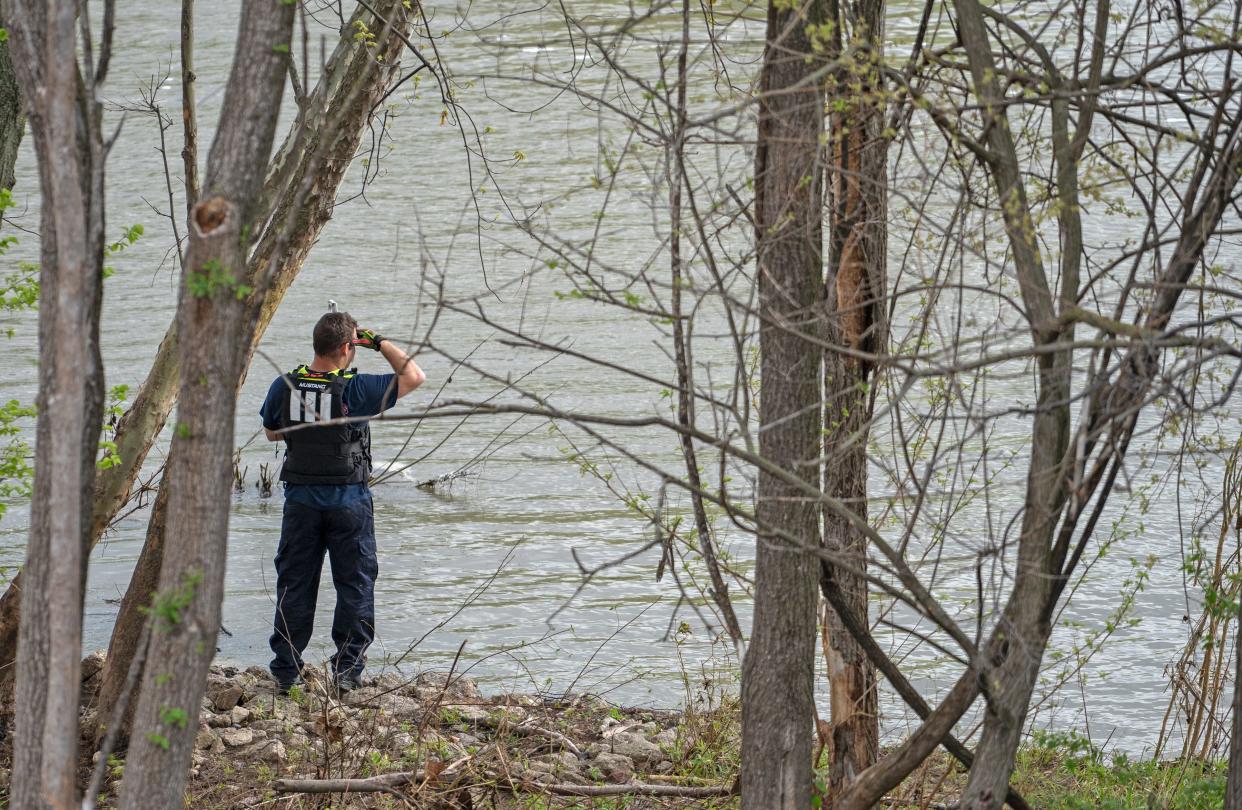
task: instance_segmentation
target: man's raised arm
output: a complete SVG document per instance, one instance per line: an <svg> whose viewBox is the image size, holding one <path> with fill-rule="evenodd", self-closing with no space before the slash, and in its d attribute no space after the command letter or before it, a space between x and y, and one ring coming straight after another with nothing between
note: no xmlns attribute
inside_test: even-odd
<svg viewBox="0 0 1242 810"><path fill-rule="evenodd" d="M413 358L391 340L385 340L380 346L380 351L393 369L397 376L397 397L400 398L411 392L426 382L426 375Z"/></svg>
<svg viewBox="0 0 1242 810"><path fill-rule="evenodd" d="M403 397L423 384L427 378L412 356L408 354L391 340L386 338L371 330L361 328L357 330L360 345L365 345L371 348L377 348L393 369L397 378L397 399Z"/></svg>

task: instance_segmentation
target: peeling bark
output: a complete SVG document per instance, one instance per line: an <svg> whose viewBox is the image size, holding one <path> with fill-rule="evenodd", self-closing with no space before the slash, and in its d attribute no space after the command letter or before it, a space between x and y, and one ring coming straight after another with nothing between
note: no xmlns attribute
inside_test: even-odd
<svg viewBox="0 0 1242 810"><path fill-rule="evenodd" d="M841 111L831 115L829 181L829 244L826 286L829 349L824 356L824 485L826 493L846 504L862 521L867 519L867 447L874 407L870 384L875 355L882 351L886 340L885 313L887 214L887 140L880 136L884 123L883 82L880 73L883 38L883 1L872 0L847 6L846 17L850 41L848 62L864 67L853 75L835 75L829 79L829 108ZM878 696L875 669L835 610L827 610L826 649L831 712L832 752L827 789L829 801L876 761L879 750ZM849 566L834 569L830 583L862 618L868 616L866 537L840 515L825 509L823 546L849 560Z"/></svg>

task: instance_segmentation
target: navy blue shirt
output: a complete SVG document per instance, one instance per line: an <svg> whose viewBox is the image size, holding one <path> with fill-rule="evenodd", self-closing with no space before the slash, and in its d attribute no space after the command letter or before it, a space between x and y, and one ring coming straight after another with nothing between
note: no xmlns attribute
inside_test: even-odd
<svg viewBox="0 0 1242 810"><path fill-rule="evenodd" d="M397 401L396 374L357 374L347 380L342 403L342 411L345 416L375 416L392 407ZM324 510L340 509L369 498L369 490L366 482L352 484L337 485L325 484L285 484L286 499ZM260 412L264 427L269 430L279 430L284 391L287 385L283 376L273 380Z"/></svg>

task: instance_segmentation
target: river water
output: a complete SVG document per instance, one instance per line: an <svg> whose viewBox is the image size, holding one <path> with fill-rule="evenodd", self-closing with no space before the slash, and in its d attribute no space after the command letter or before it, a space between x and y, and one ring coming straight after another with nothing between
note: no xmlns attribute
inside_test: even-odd
<svg viewBox="0 0 1242 810"><path fill-rule="evenodd" d="M273 375L310 359L310 327L331 299L389 337L430 345L419 358L430 380L394 412L407 414L438 400L518 402L505 377L562 409L620 417L669 414L662 386L624 372L634 368L661 380L671 376L665 324L594 302L548 265L554 256L511 224L526 216L543 239L577 240L597 231L595 263L613 278L667 265L664 246L658 149L636 151L605 205L595 183L622 148L628 131L618 120L541 81L581 66L582 31L568 31L557 9L508 3L472 10L462 26L455 4L427 4L441 52L459 79L458 97L495 162L495 178L463 146L462 129L442 119L443 106L429 79L395 93L379 151L348 175L337 211L265 336L240 398L236 425L245 485L233 500L220 657L246 665L267 663L281 497L262 498L255 487L260 466L278 469L279 453L259 435L258 407ZM545 420L511 415L464 420L442 418L374 424L376 459L402 469L374 490L381 572L377 588L378 635L370 668L467 668L491 690L588 691L626 704L678 705L690 691L735 688L736 658L708 631L671 576L656 582L657 549L625 557L652 540L652 531L625 502L656 503L660 477L568 427L561 434ZM1066 612L1057 648L1064 653L1110 621L1134 559L1159 558L1130 618L1059 695L1040 709L1039 723L1089 730L1095 740L1136 753L1151 748L1168 696L1164 667L1184 644L1189 598L1180 572L1182 542L1197 504L1211 496L1219 458L1191 482L1166 477L1151 487L1141 517L1135 499L1125 499L1111 517L1132 535L1098 562ZM142 222L144 237L110 260L116 271L106 284L103 335L109 385L139 386L174 308L177 278L158 128L153 117L130 110L108 163L109 234ZM151 87L174 123L167 133L174 182L179 176L179 83L162 79L177 59L178 3L119 4L114 62L107 92L110 126ZM93 555L86 607L86 649L102 649L143 540L146 508L120 521ZM761 43L761 12L722 28L721 45L733 49L725 78L713 73L710 47L694 42L692 108L705 112L735 104L751 78ZM232 53L237 2L199 4L197 56L204 156ZM0 382L0 399L35 400L35 315L4 313L10 371ZM738 364L716 304L707 299L694 345L701 383L730 380ZM979 520L1021 507L1020 478L1000 473L984 505L964 506L948 534L968 551L978 547ZM624 54L654 88L678 27L678 14L665 11ZM607 359L609 366L514 345L477 318L442 310L431 331L438 296L581 355ZM649 463L676 471L679 450L668 432L617 429L601 430ZM28 511L17 502L0 523L0 565L12 572L22 561ZM18 226L37 230L37 174L28 147L17 169ZM700 163L744 183L748 158L742 146L698 148ZM909 659L918 685L932 695L943 689L954 668L922 651ZM627 3L604 0L569 4L590 32L629 13ZM333 598L326 571L310 662L327 656ZM720 542L743 575L749 569L751 539L720 518ZM938 593L973 599L973 570L949 561ZM580 68L578 89L615 101L622 92L600 72ZM994 445L1021 459L1025 422L1004 420ZM879 428L875 448L878 482L899 443L892 429ZM908 42L916 19L895 7L888 22L893 43ZM996 405L1029 397L1029 381L994 382ZM898 734L910 719L885 692L885 728ZM34 257L38 238L24 234L9 260ZM742 255L746 230L719 240L721 252ZM469 473L430 492L415 483L462 470ZM1118 236L1106 220L1087 239L1101 244ZM359 356L361 372L385 371L380 358ZM913 645L894 632L887 641L903 656ZM746 498L748 470L737 470L736 497ZM614 561L583 586L582 570ZM743 627L749 627L748 600L737 599ZM168 443L165 436L148 467L154 472ZM587 471L573 456L585 448L592 466ZM638 299L667 293L635 286ZM1048 656L1049 679L1065 664Z"/></svg>

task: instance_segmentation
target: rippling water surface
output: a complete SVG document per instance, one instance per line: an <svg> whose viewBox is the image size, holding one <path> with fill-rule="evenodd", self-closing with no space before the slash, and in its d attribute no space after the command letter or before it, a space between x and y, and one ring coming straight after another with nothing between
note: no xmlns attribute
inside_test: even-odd
<svg viewBox="0 0 1242 810"><path fill-rule="evenodd" d="M504 19L499 6L471 12L476 31L458 30L440 46L459 76L472 78L461 97L493 154L510 162L497 179L508 195L506 209L476 160L467 163L459 130L441 123L441 105L428 80L396 97L374 178L361 196L362 166L347 177L341 204L271 326L241 395L236 425L247 486L233 499L221 657L249 665L267 662L281 496L260 499L254 484L261 464L276 469L280 459L258 432L258 407L272 375L309 359L309 330L332 297L365 323L399 339L423 339L432 311L423 281L444 277L446 295L460 298L483 292L483 267L496 294L482 298L489 314L617 365L668 376L663 326L565 295L568 283L527 273L547 259L506 224L510 211L549 216L567 239L597 227L590 205L560 196L600 173L601 152L623 140L624 132L545 86L520 80L530 65L573 65L574 46L552 9ZM374 428L377 459L411 466L374 490L381 570L377 593L378 640L371 657L408 668L446 668L456 657L491 688L587 690L627 703L677 704L685 693L684 673L701 686L701 667L733 661L725 647L714 645L670 578L655 582L655 550L603 570L582 590L581 569L621 558L650 539L650 530L600 481L566 459L570 441L535 419L511 417L425 420L401 452L416 423L397 421ZM168 209L157 127L149 114L120 111L152 87L173 121L168 143L179 144L179 87L164 76L176 64L178 3L120 3L116 55L108 90L110 126L126 120L108 164L109 233L141 221L146 236L113 260L117 273L107 282L103 334L109 384L139 385L173 311L176 280ZM1187 600L1180 572L1181 496L1188 504L1203 494L1195 487L1162 486L1137 535L1097 565L1064 617L1092 629L1106 622L1134 560L1153 553L1161 559L1135 611L1142 624L1122 630L1085 669L1085 719L1095 737L1137 752L1150 745L1166 703L1164 667L1184 641ZM446 313L436 325L433 351L420 358L431 382L398 407L398 414L439 399L478 399L497 392L499 385L453 366L462 356L498 374L510 374L560 407L623 416L668 413L658 387L563 356L540 367L475 320ZM120 522L93 556L87 603L86 648L102 648L143 539L145 508ZM660 253L641 170L623 178L601 232L600 259L635 272ZM206 146L230 59L237 3L198 4L200 117ZM4 316L15 328L0 397L34 401L34 315ZM0 563L11 571L22 561L28 513L14 504L0 526ZM730 27L724 41L739 48L731 79L744 88L763 22L757 19ZM727 378L734 366L728 341L703 328L695 347L700 364ZM679 452L666 433L627 432L627 447L673 469ZM37 181L29 148L19 167L16 198L28 207L19 224L37 229ZM907 662L926 692L943 690L956 670L937 657L914 658ZM333 599L326 570L311 661L326 654ZM1078 695L1042 710L1042 721L1082 727L1083 702ZM971 565L953 562L940 592L974 598ZM594 26L625 13L624 2L571 3ZM1019 478L999 478L990 505L1002 512L1020 507ZM615 480L654 494L658 481L618 458ZM746 571L749 541L721 520L722 542ZM900 48L917 21L895 5L890 19L890 37ZM464 468L472 473L436 494L415 483ZM634 64L654 64L661 48L656 38L630 46ZM997 401L1028 397L1030 384L1021 378L997 384ZM451 3L430 3L434 31L448 29L456 17ZM969 511L957 530L964 548L980 540L982 526ZM898 733L909 719L886 693L885 726ZM692 94L692 104L724 106L707 81ZM745 177L745 150L736 149L722 168ZM581 86L604 95L616 91L588 72ZM359 356L361 371L385 371L378 356ZM38 239L23 234L24 256L32 255ZM153 472L168 444L166 435L149 466ZM472 181L479 192L479 221L469 189ZM1105 224L1088 241L1113 238ZM878 454L894 440L881 429ZM180 161L173 146L169 160L178 178ZM684 619L690 635L669 634ZM739 605L744 627L750 624L745 599ZM895 653L909 645L893 635Z"/></svg>

